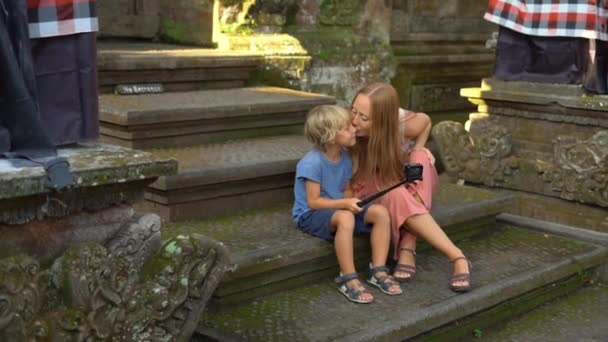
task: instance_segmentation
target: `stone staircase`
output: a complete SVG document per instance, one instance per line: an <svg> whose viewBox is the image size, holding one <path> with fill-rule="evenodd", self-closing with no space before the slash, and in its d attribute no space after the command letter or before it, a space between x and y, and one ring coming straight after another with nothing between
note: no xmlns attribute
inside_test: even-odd
<svg viewBox="0 0 608 342"><path fill-rule="evenodd" d="M447 287L451 267L445 258L423 243L418 246L418 275L412 283L404 286L404 295L390 298L374 290L376 301L370 305L356 305L345 300L332 283L338 269L331 244L299 232L291 221L292 186L296 161L311 147L300 134L305 112L316 105L335 102L331 97L272 87L244 87L261 57L198 49L186 49L162 45L100 45L100 82L105 93L100 98L103 141L148 150L164 158L170 157L179 161L178 175L162 177L148 187L144 207L173 222L164 226L163 237L195 233L213 237L230 249L232 267L220 285L202 319L193 341L295 341L441 339L456 339L470 336L472 330L489 326L515 312L523 312L545 301L582 287L586 271L606 263L608 251L605 235L590 237L573 230L564 235L550 223L522 222L501 214L513 205L515 195L444 183L434 200L433 216L473 262L474 291L464 294L454 294ZM117 85L135 83L162 84L167 93L117 96L108 92ZM363 238L357 238L355 245L358 269L364 274L369 258L369 243ZM231 73L238 68L243 73Z"/></svg>
<svg viewBox="0 0 608 342"><path fill-rule="evenodd" d="M163 177L149 187L144 208L161 214L164 219L172 221L198 219L290 201L295 163L309 147L300 135L306 112L316 105L336 103L332 97L275 87L244 87L263 60L263 55L238 52L221 52L212 49L188 48L163 44L103 42L99 43L99 76L102 94L100 98L100 121L102 141L132 148L152 150L157 154L176 159L180 165L178 175ZM136 85L162 87L166 92L135 95L119 95L110 93L119 85Z"/></svg>

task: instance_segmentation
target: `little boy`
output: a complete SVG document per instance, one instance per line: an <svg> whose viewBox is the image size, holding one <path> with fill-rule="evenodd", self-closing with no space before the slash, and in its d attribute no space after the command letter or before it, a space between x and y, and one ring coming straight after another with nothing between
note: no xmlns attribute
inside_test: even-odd
<svg viewBox="0 0 608 342"><path fill-rule="evenodd" d="M372 259L368 282L388 295L397 295L402 293L400 286L389 274L385 264L388 253L390 240L390 220L387 209L379 205L372 205L366 208L360 208L357 204L359 199L351 197L350 180L352 176L352 162L346 150L355 144L355 130L351 123L351 114L342 107L331 105L322 105L314 108L307 115L304 131L306 138L315 146L297 164L294 188L295 201L292 213L294 221L299 229L314 236L334 242L334 247L340 270L340 276L335 279L338 289L350 300L357 303L371 303L374 298L370 292L358 279L354 264L353 247L353 234L371 234L370 238L372 253Z"/></svg>

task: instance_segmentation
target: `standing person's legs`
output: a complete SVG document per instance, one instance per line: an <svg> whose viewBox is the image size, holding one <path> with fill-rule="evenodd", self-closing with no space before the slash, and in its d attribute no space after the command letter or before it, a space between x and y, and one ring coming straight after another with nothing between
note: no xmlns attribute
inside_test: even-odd
<svg viewBox="0 0 608 342"><path fill-rule="evenodd" d="M599 94L608 94L608 42L599 40L594 40L594 57L593 62L590 66L585 79L584 86L588 91Z"/></svg>

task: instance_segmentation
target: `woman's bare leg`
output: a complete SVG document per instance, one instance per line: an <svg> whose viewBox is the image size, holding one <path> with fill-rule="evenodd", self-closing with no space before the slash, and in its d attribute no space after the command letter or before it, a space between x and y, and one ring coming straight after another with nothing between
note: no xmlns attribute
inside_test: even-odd
<svg viewBox="0 0 608 342"><path fill-rule="evenodd" d="M406 228L404 223L401 230L401 238L399 247L400 249L405 248L414 251L416 250L416 236L414 232L410 231ZM399 251L399 255L398 264L409 265L415 267L415 255L406 251ZM393 275L399 278L407 278L411 277L411 274L407 272L395 271Z"/></svg>
<svg viewBox="0 0 608 342"><path fill-rule="evenodd" d="M424 239L432 246L447 256L450 261L455 259L455 258L463 256L463 252L457 247L454 244L436 222L432 216L429 213L425 214L415 215L406 220L406 227L417 234L416 235ZM461 259L454 263L454 274L470 272L468 263L465 260ZM452 285L461 286L469 285L467 281L457 281Z"/></svg>

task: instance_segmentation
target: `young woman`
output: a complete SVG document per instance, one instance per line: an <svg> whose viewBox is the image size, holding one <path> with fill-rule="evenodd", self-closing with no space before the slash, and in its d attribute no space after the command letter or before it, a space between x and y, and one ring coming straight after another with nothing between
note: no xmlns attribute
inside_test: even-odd
<svg viewBox="0 0 608 342"><path fill-rule="evenodd" d="M410 280L416 274L415 261L416 236L420 236L448 257L454 266L454 273L450 282L450 288L457 292L465 292L471 289L470 264L461 250L454 245L430 214L432 192L438 183L438 179L432 154L424 147L429 136L431 128L430 118L426 114L407 111L399 108L399 99L396 91L389 83L373 83L360 90L354 98L351 106L353 125L356 129L357 143L352 147L353 173L352 187L356 198L363 198L398 182L403 178L403 165L407 162L415 162L423 165L423 181L397 188L377 200L388 209L391 219L392 236L395 249L394 258L399 260L393 274L396 279L402 282Z"/></svg>

